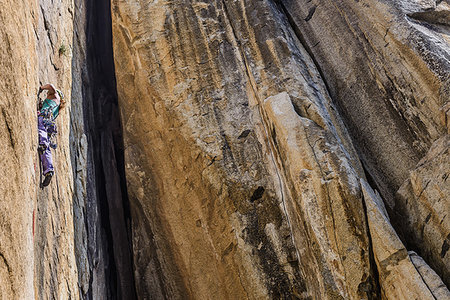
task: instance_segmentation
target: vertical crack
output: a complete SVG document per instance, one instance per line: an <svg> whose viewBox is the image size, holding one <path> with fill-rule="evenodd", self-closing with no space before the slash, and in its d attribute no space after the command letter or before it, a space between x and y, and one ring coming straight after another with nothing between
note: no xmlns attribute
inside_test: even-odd
<svg viewBox="0 0 450 300"><path fill-rule="evenodd" d="M243 61L243 66L254 96L258 103L258 110L260 119L264 129L264 133L267 140L271 160L275 170L278 182L280 188L281 200L283 207L284 213L289 227L291 240L293 247L294 247L297 259L300 263L300 255L296 246L294 238L293 229L289 214L287 210L283 180L275 157L274 148L275 147L271 141L268 127L268 122L264 116L262 100L258 96L257 88L255 85L255 81L253 77L242 45L231 22L230 15L224 0L222 0L222 5L224 9L224 12L226 19L230 25L233 36L239 50L239 53Z"/></svg>
<svg viewBox="0 0 450 300"><path fill-rule="evenodd" d="M6 267L6 268L8 272L10 284L11 289L12 293L12 296L15 296L16 294L15 286L12 279L12 271L10 266L8 262L4 256L3 253L0 252L0 257Z"/></svg>
<svg viewBox="0 0 450 300"><path fill-rule="evenodd" d="M5 121L5 124L8 131L10 142L11 145L14 150L15 148L15 141L14 141L12 129L10 125L10 121L8 120L8 116L7 116L5 111L2 107L2 114ZM16 155L17 155L15 150L14 153ZM17 156L16 157L17 159Z"/></svg>
<svg viewBox="0 0 450 300"><path fill-rule="evenodd" d="M289 24L298 40L306 51L312 60L324 83L327 91L329 95L331 95L329 86L320 65L317 60L311 48L307 42L303 34L284 4L284 0L269 0L274 2L278 7L281 14L285 16ZM304 19L307 23L310 19L311 20L316 10L317 6L315 6L309 10L309 15ZM317 46L319 43L318 41L313 47Z"/></svg>
<svg viewBox="0 0 450 300"><path fill-rule="evenodd" d="M116 86L115 70L113 54L111 3L107 0L91 2L86 1L87 6L86 47L86 54L87 76L83 77L83 112L85 120L85 132L88 136L91 149L94 186L96 197L92 197L90 205L98 208L99 216L92 216L95 220L88 221L88 227L101 224L99 243L107 253L102 253L105 267L104 273L107 296L113 299L136 299L136 292L133 267L133 257L130 222L131 217L125 175L123 138ZM95 253L90 253L90 263L96 264ZM89 296L94 298L93 291L96 287L90 286ZM89 228L87 232L98 231Z"/></svg>

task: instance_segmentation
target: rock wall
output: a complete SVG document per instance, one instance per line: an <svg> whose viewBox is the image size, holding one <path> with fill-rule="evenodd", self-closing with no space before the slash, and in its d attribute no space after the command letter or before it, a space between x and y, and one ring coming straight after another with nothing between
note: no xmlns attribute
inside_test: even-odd
<svg viewBox="0 0 450 300"><path fill-rule="evenodd" d="M450 8L448 1L353 1L327 2L311 1L284 0L280 2L320 70L332 96L341 111L365 169L384 198L393 223L408 246L416 250L438 269L446 284L450 286L448 258L442 250L450 231L446 215L449 210L448 193L440 193L429 201L423 199L418 192L400 200L395 193L408 180L411 171L421 167L420 159L425 155L436 140L449 132L447 117L448 112L450 77L450 49L448 35ZM443 181L449 171L446 155L427 172L436 181ZM439 221L431 222L427 220L427 215L434 215ZM427 231L425 241L421 236L424 227ZM405 209L405 201L409 203L410 209ZM410 219L415 222L403 222ZM435 183L439 186L446 183Z"/></svg>
<svg viewBox="0 0 450 300"><path fill-rule="evenodd" d="M22 2L16 7L10 0L0 11L0 17L2 21L0 55L2 75L1 93L0 136L2 144L0 152L0 174L2 181L0 189L2 195L0 204L0 294L2 299L17 297L30 299L34 297L33 280L33 267L34 261L32 227L34 201L37 195L35 164L36 146L30 136L37 136L35 115L36 87L38 83L36 55L29 57L29 53L36 53L34 31L35 25L32 14L37 15L37 6L30 3ZM24 30L17 32L18 26Z"/></svg>
<svg viewBox="0 0 450 300"><path fill-rule="evenodd" d="M103 168L101 153L108 149L110 143L120 145L120 122L113 118L111 126L104 129L102 121L111 115L111 110L103 100L109 97L95 94L102 86L98 79L105 77L100 72L109 70L109 81L114 80L114 70L97 67L101 63L108 63L102 49L110 51L109 68L112 64L111 41L96 38L97 43L89 43L98 35L105 35L105 28L94 29L103 21L96 16L103 14L107 20L110 12L108 1L87 2L83 0L54 2L43 0L17 3L6 1L0 2L1 46L2 95L0 104L2 115L0 135L5 146L0 151L2 163L0 177L4 182L1 187L0 218L0 299L105 299L116 298L120 293L121 282L133 282L133 276L123 276L119 265L125 260L119 258L116 244L112 243L111 223L119 223L121 232L128 232L124 223L109 222L108 204L109 198L105 196L105 181L115 188L120 176L112 176L120 167L120 149L116 150L119 157L117 167L107 161ZM52 152L56 171L50 185L45 188L39 187L42 180L37 148L37 137L36 96L39 86L46 83L53 83L64 92L67 104L57 119L58 133L58 148ZM114 134L101 139L106 146L100 146L100 138L105 132ZM130 243L126 241L117 244L127 250ZM111 32L111 26L105 23L106 28ZM106 88L114 90L114 83ZM105 161L111 155L102 157Z"/></svg>
<svg viewBox="0 0 450 300"><path fill-rule="evenodd" d="M450 234L448 189L449 165L449 1L407 1L225 0L123 1L47 0L14 2L0 0L0 111L0 247L0 299L287 299L448 299ZM58 119L58 149L53 151L56 173L49 187L42 190L37 145L36 91L40 84L52 82L66 93L67 106Z"/></svg>
<svg viewBox="0 0 450 300"><path fill-rule="evenodd" d="M38 73L36 74L40 84L53 83L65 93L67 102L67 107L61 111L57 121L58 131L58 148L52 152L54 159L55 174L49 187L43 189L39 188L40 172L39 162L36 151L30 154L34 159L36 167L36 176L38 180L35 184L37 188L37 197L35 198L34 273L35 298L40 299L78 297L77 269L75 264L73 214L72 206L73 188L73 180L71 172L71 161L69 143L69 131L72 80L71 76L73 27L73 11L74 7L72 1L62 1L58 3L52 3L48 1L41 1L36 12L37 24L35 32L37 52L33 55L37 58ZM37 124L33 114L31 125ZM35 99L31 99L29 105L33 106ZM34 139L34 145L38 141Z"/></svg>
<svg viewBox="0 0 450 300"><path fill-rule="evenodd" d="M77 276L74 252L72 216L72 196L73 192L70 155L68 139L69 133L68 121L70 117L71 65L73 10L72 1L62 1L54 4L49 1L2 1L0 10L1 22L1 71L2 75L1 117L1 133L2 141L0 177L2 179L0 211L1 215L0 246L1 259L0 274L0 299L38 299L78 297ZM65 92L69 108L62 111L58 121L59 135L59 148L54 153L54 163L57 170L56 176L50 186L45 190L39 189L40 171L37 150L37 119L36 114L37 90L40 85L51 81Z"/></svg>
<svg viewBox="0 0 450 300"><path fill-rule="evenodd" d="M337 298L407 298L417 290L420 297L431 298L435 296L411 261L396 260L396 252L409 255L393 229L375 238L372 233L371 215L366 212L367 200L360 183L368 181L384 198L393 223L407 244L435 266L439 275L446 277L445 254L437 246L446 244L447 224L428 223L427 241L439 235L439 241L423 245L409 232L411 223L421 227L430 211L443 221L448 211L448 196L441 192L443 204L437 208L424 204L419 216L413 208L399 211L403 202L395 194L435 140L447 133L448 70L447 3L431 1L396 2L372 1L206 1L134 2L115 0L112 4L114 49L118 93L124 133L126 175L131 209L135 277L138 297L177 298L270 298L291 297L320 299ZM443 176L449 170L444 161L444 170L433 170L429 176ZM388 245L387 256L380 255L379 243ZM410 287L411 293L398 291L394 284ZM388 277L381 267L398 268ZM409 203L418 203L417 198L407 195ZM411 222L401 224L408 213Z"/></svg>

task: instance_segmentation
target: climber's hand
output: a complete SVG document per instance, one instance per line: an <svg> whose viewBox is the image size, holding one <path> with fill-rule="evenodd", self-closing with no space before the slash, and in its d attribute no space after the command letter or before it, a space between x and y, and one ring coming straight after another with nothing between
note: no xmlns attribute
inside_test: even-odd
<svg viewBox="0 0 450 300"><path fill-rule="evenodd" d="M40 95L40 94L43 90L40 86L39 88L38 95Z"/></svg>

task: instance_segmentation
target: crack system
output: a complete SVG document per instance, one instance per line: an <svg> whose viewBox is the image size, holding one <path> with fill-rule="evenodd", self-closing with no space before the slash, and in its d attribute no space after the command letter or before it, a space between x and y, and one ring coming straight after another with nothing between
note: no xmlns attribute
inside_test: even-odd
<svg viewBox="0 0 450 300"><path fill-rule="evenodd" d="M86 32L86 58L87 76L83 76L83 113L85 121L85 132L88 137L91 148L91 165L93 178L88 178L93 186L95 195L88 200L99 212L99 216L90 216L93 220L88 220L88 232L101 231L97 247L103 248L107 253L97 253L98 249L90 254L90 264L95 264L99 256L103 255L105 269L99 271L104 273L106 295L108 299L136 299L136 291L134 282L133 261L130 222L131 217L124 168L124 152L122 132L116 87L115 70L113 55L112 36L112 26L110 1L106 0L92 2L87 1L86 17L87 21ZM95 297L91 280L87 298ZM101 225L101 229L91 229L97 225Z"/></svg>

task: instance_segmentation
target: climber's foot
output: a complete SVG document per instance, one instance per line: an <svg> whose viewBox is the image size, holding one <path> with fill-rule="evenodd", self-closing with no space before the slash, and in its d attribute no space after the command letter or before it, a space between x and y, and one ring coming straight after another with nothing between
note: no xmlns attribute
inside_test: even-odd
<svg viewBox="0 0 450 300"><path fill-rule="evenodd" d="M52 177L53 176L53 172L52 171L48 172L46 175L45 173L45 178L42 184L44 187L49 185Z"/></svg>

